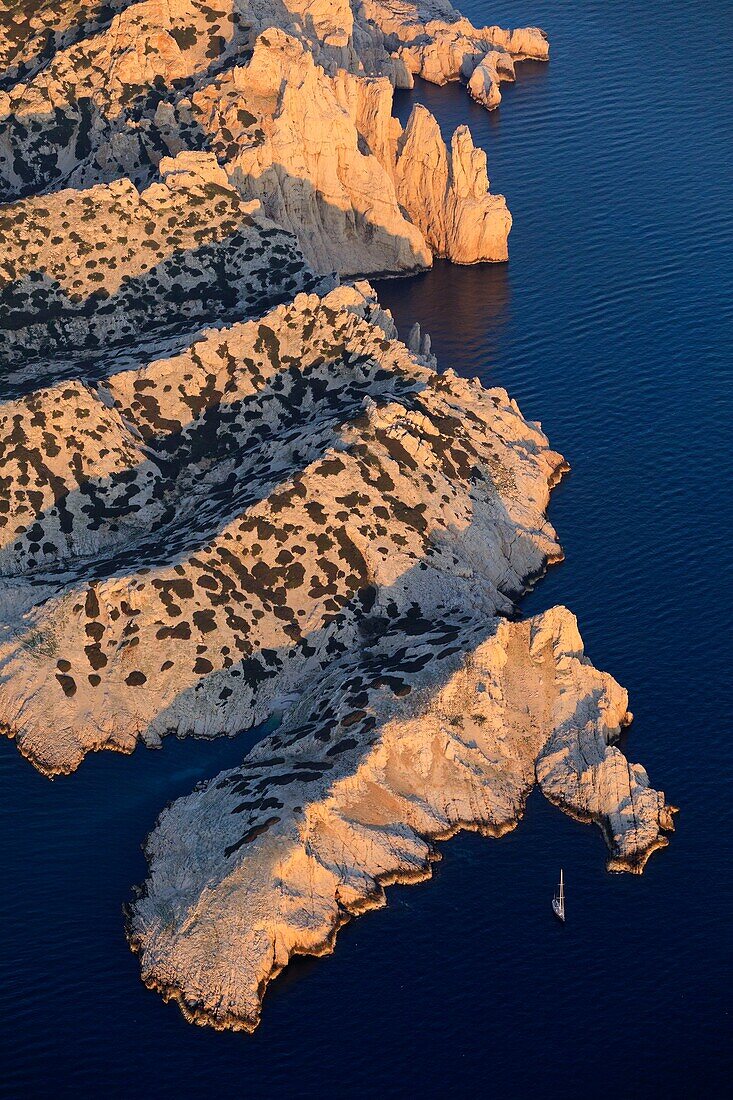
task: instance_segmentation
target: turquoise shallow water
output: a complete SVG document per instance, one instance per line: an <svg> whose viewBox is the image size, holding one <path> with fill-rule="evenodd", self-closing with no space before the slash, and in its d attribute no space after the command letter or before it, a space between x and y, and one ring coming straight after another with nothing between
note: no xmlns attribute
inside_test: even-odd
<svg viewBox="0 0 733 1100"><path fill-rule="evenodd" d="M404 329L416 318L431 332L442 364L506 387L571 462L573 472L556 492L550 513L568 556L522 605L527 614L562 601L577 613L589 656L628 687L636 718L626 748L682 811L669 848L653 857L643 878L606 875L602 839L532 796L524 823L501 842L463 835L448 844L431 884L391 889L388 908L344 929L333 958L297 962L268 992L262 1027L252 1038L194 1029L143 987L123 937L121 906L146 869L139 846L163 804L240 758L252 735L224 744L169 743L161 752L90 759L73 778L48 784L4 742L0 746L0 819L5 883L0 904L0 995L5 1051L0 1089L8 1096L195 1095L278 1097L427 1095L585 1097L718 1095L730 1074L730 753L731 485L730 470L732 291L730 173L733 8L727 3L551 2L466 0L462 8L476 21L543 25L553 41L551 65L525 64L497 113L486 114L457 87L419 89L398 99L403 119L416 99L429 105L447 132L464 120L488 153L493 189L506 194L515 219L506 266L459 269L443 264L415 280L380 283L380 294ZM548 901L561 863L568 882L568 924L562 929L551 918Z"/></svg>

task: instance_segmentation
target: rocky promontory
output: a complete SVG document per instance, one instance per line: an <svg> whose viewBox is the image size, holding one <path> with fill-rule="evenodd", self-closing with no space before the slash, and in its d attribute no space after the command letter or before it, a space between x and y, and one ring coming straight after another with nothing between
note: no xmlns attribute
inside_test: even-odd
<svg viewBox="0 0 733 1100"><path fill-rule="evenodd" d="M277 699L357 645L364 610L393 617L415 605L430 614L470 577L488 614L511 611L512 599L560 550L544 515L550 485L563 465L537 427L526 422L505 393L433 371L433 362L407 350L366 285L334 290L323 298L302 294L258 319L204 333L178 354L106 378L98 385L64 384L5 406L6 447L18 463L18 483L33 473L34 492L15 488L4 529L9 533L0 561L14 577L0 597L10 635L0 650L0 707L21 751L48 773L71 771L91 748L133 748L137 739L156 744L168 731L206 736L234 733L267 717ZM102 466L85 468L84 454L95 437L104 453Z"/></svg>
<svg viewBox="0 0 733 1100"><path fill-rule="evenodd" d="M475 99L494 108L519 59L547 60L547 38L537 29L475 28L444 0L64 0L52 7L26 0L0 30L0 307L0 723L24 757L47 776L72 773L90 752L162 746L165 736L230 737L276 715L283 720L241 763L165 809L147 841L149 875L128 911L128 933L146 981L198 1023L252 1030L268 983L295 954L328 952L343 921L383 903L386 885L429 877L435 843L467 828L498 837L517 824L534 785L563 812L601 828L611 869L639 873L672 826L672 807L615 743L630 718L625 690L587 660L573 615L560 607L522 622L516 602L563 553L546 515L549 494L568 466L504 390L460 377L436 359L418 325L404 343L365 276L411 274L443 256L459 264L506 260L511 218L503 197L490 193L486 157L461 125L446 144L434 116L418 104L404 128L392 113L394 89L462 79Z"/></svg>
<svg viewBox="0 0 733 1100"><path fill-rule="evenodd" d="M518 624L443 608L426 617L418 607L369 629L358 653L344 664L337 662L299 700L280 729L250 752L240 768L226 772L166 809L146 844L151 873L130 912L129 936L141 959L143 981L178 1003L187 1019L217 1027L251 1030L258 1024L263 991L294 955L330 953L338 928L352 917L385 903L384 887L395 882L418 882L430 876L435 844L468 827L494 837L515 828L535 781L548 795L547 783L563 769L562 804L567 811L600 824L610 848L612 868L640 871L650 851L666 843L660 831L671 826L671 813L640 766L630 766L613 743L627 715L625 691L586 661L574 619L563 607Z"/></svg>
<svg viewBox="0 0 733 1100"><path fill-rule="evenodd" d="M516 79L515 62L527 59L546 61L549 56L548 40L543 31L536 27L508 30L495 26L476 28L446 0L364 0L363 10L368 19L382 32L388 53L402 64L408 73L440 85L461 79L465 81L472 97L489 109L496 107L501 100L500 83Z"/></svg>

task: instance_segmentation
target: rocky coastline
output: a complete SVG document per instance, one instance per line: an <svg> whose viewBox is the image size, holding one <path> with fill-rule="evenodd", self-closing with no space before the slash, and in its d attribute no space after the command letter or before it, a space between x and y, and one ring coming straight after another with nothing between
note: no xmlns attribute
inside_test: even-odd
<svg viewBox="0 0 733 1100"><path fill-rule="evenodd" d="M492 110L523 59L548 60L548 39L537 29L475 28L444 0L65 0L48 10L28 0L0 35L0 308L0 465L0 727L40 772L70 775L89 752L161 746L166 736L230 737L282 712L282 722L242 762L164 809L145 845L150 872L127 911L127 933L146 985L178 1003L186 1019L220 1029L253 1030L267 985L295 954L325 954L345 921L385 903L385 886L429 878L438 843L467 828L496 838L517 826L533 787L565 813L601 828L611 870L639 874L673 827L673 808L616 744L631 717L625 690L587 659L574 616L562 606L523 621L516 602L563 552L546 514L551 490L569 467L505 391L459 377L435 356L417 324L404 342L367 279L381 275L407 276L441 257L463 264L506 261L511 217L504 197L490 193L486 157L461 125L447 144L431 112L418 105L404 128L392 114L394 88L461 80L472 98Z"/></svg>

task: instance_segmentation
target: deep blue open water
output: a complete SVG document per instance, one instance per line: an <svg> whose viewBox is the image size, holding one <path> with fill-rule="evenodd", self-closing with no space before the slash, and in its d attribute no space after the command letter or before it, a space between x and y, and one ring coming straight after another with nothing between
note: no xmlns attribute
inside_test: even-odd
<svg viewBox="0 0 733 1100"><path fill-rule="evenodd" d="M416 99L430 106L447 132L464 119L488 154L493 189L506 194L515 219L507 266L459 269L442 264L418 279L380 284L382 298L405 328L416 318L431 332L442 364L506 387L573 465L550 510L568 556L523 604L527 614L562 601L577 613L589 656L628 687L635 716L626 750L681 809L677 832L641 878L606 874L603 839L533 796L521 826L501 842L465 835L447 844L431 884L390 889L388 909L361 918L343 931L333 958L297 962L268 991L261 1029L252 1037L194 1028L140 984L137 964L124 942L121 906L146 871L140 845L165 802L240 759L250 734L233 743L168 743L161 752L91 758L75 776L50 784L4 743L0 745L0 829L3 873L0 906L0 1015L5 1052L0 1087L7 1096L405 1097L717 1097L729 1086L731 970L731 421L732 267L731 137L733 8L728 0L463 1L463 10L477 21L544 25L553 41L551 65L528 64L491 116L472 104L460 89L423 86L398 100L402 118ZM549 901L560 864L568 880L568 924L561 928L550 916Z"/></svg>

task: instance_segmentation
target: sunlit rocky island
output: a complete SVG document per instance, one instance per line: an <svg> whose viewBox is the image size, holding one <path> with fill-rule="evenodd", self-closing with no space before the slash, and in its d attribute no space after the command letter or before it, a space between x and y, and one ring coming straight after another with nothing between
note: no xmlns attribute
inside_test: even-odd
<svg viewBox="0 0 733 1100"><path fill-rule="evenodd" d="M419 273L439 258L462 264L506 261L511 218L505 198L490 191L486 157L462 125L447 143L429 110L416 105L404 129L393 113L394 90L460 80L473 100L492 111L526 59L548 60L548 38L537 28L474 27L444 0L58 0L53 5L23 4L0 32L0 287L3 390L0 411L0 722L31 766L68 784L88 753L165 747L165 737L229 738L278 716L280 720L240 762L164 809L145 843L149 874L126 907L127 934L145 984L178 1003L186 1019L218 1028L256 1028L267 983L296 955L329 953L344 922L385 902L385 886L428 879L438 843L467 828L497 838L517 825L534 786L561 811L602 830L609 870L639 873L673 827L673 808L616 744L631 719L626 691L585 657L576 619L564 606L523 619L520 599L563 554L547 513L550 494L569 466L504 390L461 377L432 354L430 336L416 324L403 340L368 279Z"/></svg>

